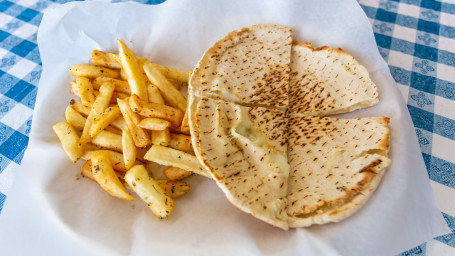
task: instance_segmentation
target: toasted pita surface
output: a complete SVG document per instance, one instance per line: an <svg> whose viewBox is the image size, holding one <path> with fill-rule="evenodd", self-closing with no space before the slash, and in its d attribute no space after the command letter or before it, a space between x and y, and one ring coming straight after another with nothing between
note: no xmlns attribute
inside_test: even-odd
<svg viewBox="0 0 455 256"><path fill-rule="evenodd" d="M285 112L257 107L246 107L220 100L216 100L204 97L192 96L190 102L190 123L193 145L196 155L203 165L209 170L219 186L224 192L231 203L241 209L266 222L283 229L288 229L287 215L285 211L289 168L287 157L286 130L287 120Z"/></svg>
<svg viewBox="0 0 455 256"><path fill-rule="evenodd" d="M289 69L292 38L292 30L288 27L269 24L261 24L231 32L217 42L206 51L194 70L190 79L190 94L194 94L241 104L272 106L280 108L284 108L288 106Z"/></svg>
<svg viewBox="0 0 455 256"><path fill-rule="evenodd" d="M322 116L341 113L350 112L360 108L365 108L376 104L379 100L376 86L371 80L368 72L365 67L361 65L350 55L340 48L334 49L326 46L315 50L310 43L294 43L292 47L290 83L289 93L290 97L290 106L289 111L292 113L300 113L315 116Z"/></svg>
<svg viewBox="0 0 455 256"><path fill-rule="evenodd" d="M380 178L390 162L387 156L389 141L388 118L382 117L375 117L355 119L340 119L325 117L318 117L299 115L291 115L289 120L288 141L288 157L291 169L289 174L287 211L291 227L297 227L308 226L316 223L320 224L334 221L338 221L351 215L364 204L379 184Z"/></svg>

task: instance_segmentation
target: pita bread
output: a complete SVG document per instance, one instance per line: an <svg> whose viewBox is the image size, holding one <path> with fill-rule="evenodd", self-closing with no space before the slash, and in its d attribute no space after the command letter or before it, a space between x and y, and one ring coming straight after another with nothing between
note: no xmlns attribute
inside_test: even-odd
<svg viewBox="0 0 455 256"><path fill-rule="evenodd" d="M289 120L288 143L288 156L291 169L289 176L288 191L288 203L286 211L290 217L289 221L291 227L297 227L308 226L315 223L320 224L329 222L338 221L351 215L363 205L378 185L382 175L390 161L387 157L389 142L388 118L382 117L375 117L355 119L340 119L325 117L317 117L298 115L291 115Z"/></svg>
<svg viewBox="0 0 455 256"><path fill-rule="evenodd" d="M334 49L326 46L315 50L310 43L296 43L292 45L290 84L289 92L290 98L290 112L316 116L322 116L348 112L361 108L365 108L376 104L379 100L376 86L369 77L369 74L365 67L361 65L350 55L340 48Z"/></svg>
<svg viewBox="0 0 455 256"><path fill-rule="evenodd" d="M189 82L189 123L193 147L197 158L211 174L232 204L266 222L286 230L290 227L302 227L341 220L351 215L364 205L378 185L384 172L390 161L387 157L389 143L388 118L380 117L344 120L317 116L348 112L373 105L379 100L376 86L370 81L368 71L343 50L326 47L315 49L309 44L295 44L292 48L292 63L290 63L292 33L290 28L273 25L255 25L251 27L232 32L208 49L192 73Z"/></svg>
<svg viewBox="0 0 455 256"><path fill-rule="evenodd" d="M267 24L262 24L231 32L208 49L203 56L194 70L190 80L190 94L200 95L246 105L262 105L283 108L288 107L289 68L292 38L292 31L289 27Z"/></svg>
<svg viewBox="0 0 455 256"><path fill-rule="evenodd" d="M287 216L285 210L289 167L287 159L286 130L287 120L285 112L258 107L246 107L220 100L216 100L204 97L192 96L190 108L191 113L189 121L191 129L192 141L196 155L206 169L210 171L217 184L224 192L231 203L241 209L266 222L284 229L288 229Z"/></svg>

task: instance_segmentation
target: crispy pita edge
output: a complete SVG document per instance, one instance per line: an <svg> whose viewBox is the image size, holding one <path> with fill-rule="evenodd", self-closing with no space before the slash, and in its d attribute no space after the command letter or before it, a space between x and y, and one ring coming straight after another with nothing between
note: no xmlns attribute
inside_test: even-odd
<svg viewBox="0 0 455 256"><path fill-rule="evenodd" d="M374 175L368 185L365 189L361 191L354 196L345 200L341 204L329 209L322 213L318 214L311 215L305 218L293 216L289 216L288 220L290 228L306 227L310 226L314 224L323 224L331 222L338 222L347 218L351 216L362 208L369 200L373 195L375 191L379 185L385 172L390 164L391 160L385 157L384 156L383 161L386 165L380 168L376 167L377 174Z"/></svg>

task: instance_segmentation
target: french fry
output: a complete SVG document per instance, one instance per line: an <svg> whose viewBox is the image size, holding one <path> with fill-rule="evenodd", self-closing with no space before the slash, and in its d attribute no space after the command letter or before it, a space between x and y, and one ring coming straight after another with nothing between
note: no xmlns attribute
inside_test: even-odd
<svg viewBox="0 0 455 256"><path fill-rule="evenodd" d="M127 126L125 121L123 117L124 116L121 116L119 117L111 123L112 126L120 130L127 129Z"/></svg>
<svg viewBox="0 0 455 256"><path fill-rule="evenodd" d="M117 40L119 49L119 56L122 66L131 89L131 94L136 94L142 99L148 101L147 89L141 67L137 64L136 56L133 51L126 46L121 40Z"/></svg>
<svg viewBox="0 0 455 256"><path fill-rule="evenodd" d="M114 91L130 95L131 93L131 91L128 82L123 80L115 79L107 77L96 77L92 82L93 88L97 90L100 88L103 83L108 82L112 83L115 87Z"/></svg>
<svg viewBox="0 0 455 256"><path fill-rule="evenodd" d="M170 127L171 125L172 124L168 121L162 119L156 118L144 118L139 122L138 126L145 129L149 130L153 130L160 131Z"/></svg>
<svg viewBox="0 0 455 256"><path fill-rule="evenodd" d="M176 89L180 91L182 86L181 82L173 80L168 80Z"/></svg>
<svg viewBox="0 0 455 256"><path fill-rule="evenodd" d="M180 181L174 181L164 180L158 179L157 182L160 187L164 190L164 193L172 198L177 198L187 193L191 188L189 185L184 182Z"/></svg>
<svg viewBox="0 0 455 256"><path fill-rule="evenodd" d="M182 120L182 123L180 127L180 131L185 134L190 135L190 129L188 119L188 108L187 111L186 111Z"/></svg>
<svg viewBox="0 0 455 256"><path fill-rule="evenodd" d="M88 153L87 152L91 151L102 150L103 148L101 146L93 144L94 143L89 142L85 144L84 144L82 148L83 148L84 155L81 156L82 159L86 160L90 158L91 157L86 157L84 156Z"/></svg>
<svg viewBox="0 0 455 256"><path fill-rule="evenodd" d="M114 133L103 130L104 131L101 131L95 136L91 139L91 142L96 145L98 145L104 148L111 149L120 152L122 152L122 136Z"/></svg>
<svg viewBox="0 0 455 256"><path fill-rule="evenodd" d="M162 146L157 145L153 145L149 150L144 157L147 160L155 162L162 165L172 166L180 168L203 176L207 177L211 179L211 175L207 172L196 157L190 154L174 149Z"/></svg>
<svg viewBox="0 0 455 256"><path fill-rule="evenodd" d="M118 135L122 135L122 131L113 126L110 125L106 127L105 126L104 130Z"/></svg>
<svg viewBox="0 0 455 256"><path fill-rule="evenodd" d="M137 126L137 125L140 121L140 119L139 115L132 111L129 105L129 100L127 99L118 99L118 104L123 117L130 132L137 147L145 147L151 144L152 143L149 135L146 130L142 128Z"/></svg>
<svg viewBox="0 0 455 256"><path fill-rule="evenodd" d="M123 80L128 82L127 79L128 79L126 74L123 68L120 70L120 78Z"/></svg>
<svg viewBox="0 0 455 256"><path fill-rule="evenodd" d="M90 139L90 130L91 126L96 118L102 114L102 113L108 106L114 90L114 86L110 83L104 83L100 88L100 93L96 98L94 103L93 104L84 127L80 140L81 145L82 144L88 142Z"/></svg>
<svg viewBox="0 0 455 256"><path fill-rule="evenodd" d="M158 88L154 85L150 83L147 83L148 97L149 102L160 104L161 104L165 105L164 100Z"/></svg>
<svg viewBox="0 0 455 256"><path fill-rule="evenodd" d="M80 101L79 101L72 99L70 102L71 107L85 117L87 117L89 115L91 108L92 107L86 106Z"/></svg>
<svg viewBox="0 0 455 256"><path fill-rule="evenodd" d="M86 120L86 118L78 112L70 105L68 105L65 111L65 117L68 123L70 123L75 129L82 130L84 127Z"/></svg>
<svg viewBox="0 0 455 256"><path fill-rule="evenodd" d="M91 157L92 165L92 173L95 179L101 187L113 196L125 200L137 200L128 193L118 178L112 166L109 155L104 150L98 150L100 151L95 151Z"/></svg>
<svg viewBox="0 0 455 256"><path fill-rule="evenodd" d="M80 96L81 100L84 105L90 106L94 103L95 99L95 96L92 84L90 80L86 77L76 77L76 82L77 90Z"/></svg>
<svg viewBox="0 0 455 256"><path fill-rule="evenodd" d="M100 116L96 117L92 124L90 128L90 137L95 137L99 132L103 130L119 117L122 115L118 106L112 106L107 108L102 112Z"/></svg>
<svg viewBox="0 0 455 256"><path fill-rule="evenodd" d="M142 100L136 95L132 95L129 100L130 108L135 112L139 113L139 115L146 117L150 117L162 119L169 121L175 127L179 127L183 118L183 113L179 109L159 104L147 102Z"/></svg>
<svg viewBox="0 0 455 256"><path fill-rule="evenodd" d="M156 180L159 186L163 189L164 193L172 198L177 198L182 196L188 192L191 188L189 185L184 182L178 181L174 181L159 179ZM88 160L82 167L81 171L81 175L91 180L96 182L91 169L91 160ZM121 183L128 189L133 190L129 184L125 182L126 183ZM120 174L121 173L116 173L116 174L122 181L124 175Z"/></svg>
<svg viewBox="0 0 455 256"><path fill-rule="evenodd" d="M146 202L148 206L156 216L160 218L164 218L170 215L175 207L175 204L173 200L170 196L166 195L164 190L160 187L157 181L151 177L145 167L141 165L136 165L131 168L125 175L124 179L137 194Z"/></svg>
<svg viewBox="0 0 455 256"><path fill-rule="evenodd" d="M81 64L79 65L75 65L70 68L70 73L72 76L79 77L83 77L94 78L102 76L114 78L116 78L120 77L120 74L116 71L108 68L92 65L85 64Z"/></svg>
<svg viewBox="0 0 455 256"><path fill-rule="evenodd" d="M139 63L140 67L144 67L142 66L147 62L151 62L147 59L142 57L137 57L138 65ZM173 80L169 80L170 83L178 90L180 90L181 86L180 82ZM147 76L144 70L144 76L146 80L148 80ZM155 103L160 103L158 102L157 102ZM152 64L154 64L153 62ZM156 63L155 65L157 65Z"/></svg>
<svg viewBox="0 0 455 256"><path fill-rule="evenodd" d="M169 128L165 128L167 129L157 131L153 130L151 132L152 140L152 144L154 145L169 146L169 145L171 138Z"/></svg>
<svg viewBox="0 0 455 256"><path fill-rule="evenodd" d="M176 181L181 180L193 174L192 173L192 172L187 171L177 167L173 167L173 166L164 170L163 173L167 179L171 180L172 181Z"/></svg>
<svg viewBox="0 0 455 256"><path fill-rule="evenodd" d="M122 139L123 155L126 169L130 169L135 163L136 159L136 146L130 133L127 129L123 129L122 132Z"/></svg>
<svg viewBox="0 0 455 256"><path fill-rule="evenodd" d="M193 148L191 142L191 137L187 135L171 133L170 136L169 147L182 151L189 152L193 152Z"/></svg>
<svg viewBox="0 0 455 256"><path fill-rule="evenodd" d="M76 132L74 128L69 123L64 121L65 122L60 122L52 126L54 131L57 135L62 145L64 150L71 160L71 161L76 162L82 156L83 152L83 148L79 144L79 137Z"/></svg>
<svg viewBox="0 0 455 256"><path fill-rule="evenodd" d="M154 67L162 73L165 77L176 80L181 82L188 83L190 74L191 74L191 71L185 71L169 67L150 62Z"/></svg>
<svg viewBox="0 0 455 256"><path fill-rule="evenodd" d="M144 148L136 147L136 156L137 160L142 162L144 163L147 161L144 158L144 157L148 150L148 148Z"/></svg>
<svg viewBox="0 0 455 256"><path fill-rule="evenodd" d="M180 91L175 88L164 76L151 62L147 61L143 67L146 74L149 79L152 83L158 87L165 101L169 103L172 106L178 108L185 113L187 105L187 101Z"/></svg>
<svg viewBox="0 0 455 256"><path fill-rule="evenodd" d="M92 173L91 166L91 160L89 160L85 162L81 169L81 174L82 176L90 179L94 181L96 181Z"/></svg>
<svg viewBox="0 0 455 256"><path fill-rule="evenodd" d="M117 98L123 99L129 97L129 94L127 94L120 92L116 92L114 91L111 98L110 103L112 104L116 104L117 102ZM81 96L80 91L76 84L76 82L72 81L71 83L70 81L71 91L75 96L82 98L82 94ZM84 104L84 101L82 104L89 107L92 105L91 102L87 102L87 100ZM97 90L93 90L93 95L94 93L95 97L99 95L99 91Z"/></svg>
<svg viewBox="0 0 455 256"><path fill-rule="evenodd" d="M111 53L106 52L97 50L93 50L91 56L93 63L99 66L102 66L114 69L118 69L122 68L121 64L120 64L118 55Z"/></svg>
<svg viewBox="0 0 455 256"><path fill-rule="evenodd" d="M103 151L106 151L109 156L110 159L114 170L125 173L127 170L124 163L123 154L121 153L110 150L107 150L103 149ZM84 154L82 155L81 159L88 160L90 160L91 157L96 150L86 150ZM88 144L92 143L88 143L84 145L84 146ZM136 163L139 164L139 162Z"/></svg>

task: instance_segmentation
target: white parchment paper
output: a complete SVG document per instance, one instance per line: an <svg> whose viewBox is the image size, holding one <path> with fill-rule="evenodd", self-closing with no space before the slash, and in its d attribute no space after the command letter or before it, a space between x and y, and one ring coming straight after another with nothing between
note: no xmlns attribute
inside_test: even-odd
<svg viewBox="0 0 455 256"><path fill-rule="evenodd" d="M5 255L279 255L395 255L449 231L440 213L435 207L427 174L407 109L385 63L378 52L370 24L355 0L337 1L272 1L254 0L190 1L169 0L160 5L148 6L135 3L112 4L97 2L72 3L47 11L39 28L38 41L44 70L41 77L29 145L0 219L0 254ZM191 70L207 47L230 31L259 23L274 23L293 27L295 39L310 42L317 46L341 47L355 56L369 71L379 89L380 103L374 107L344 115L353 117L385 115L391 117L391 157L393 161L380 186L369 202L353 216L339 223L283 231L260 221L230 205L215 183L202 177L191 177L192 192L177 200L175 212L166 220L158 220L142 201L126 202L112 197L103 191L93 182L86 179L78 179L82 163L72 164L63 151L51 127L55 123L64 120L64 110L72 97L68 87L70 65L88 63L92 49L117 52L116 39L122 39L138 54L165 65Z"/></svg>

